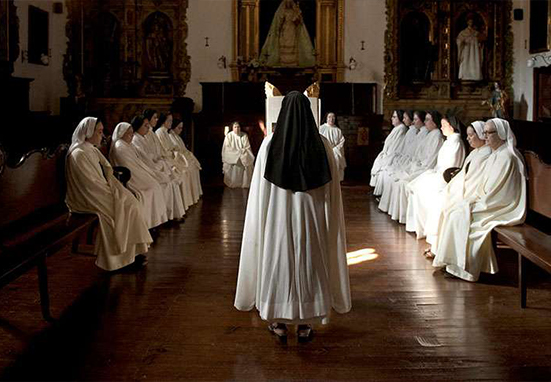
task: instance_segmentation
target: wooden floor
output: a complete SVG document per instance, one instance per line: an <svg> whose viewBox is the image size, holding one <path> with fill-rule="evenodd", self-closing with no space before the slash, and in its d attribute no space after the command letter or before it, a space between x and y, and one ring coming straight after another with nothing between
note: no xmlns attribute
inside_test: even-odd
<svg viewBox="0 0 551 382"><path fill-rule="evenodd" d="M516 283L515 255L505 250L499 252L501 272L474 284L447 277L434 269L420 254L426 245L378 211L367 187L343 186L349 251L358 263L350 265L353 308L350 314L333 316L330 325L317 328L314 340L308 344L298 344L293 334L286 345L279 344L270 334L256 312L239 312L233 308L233 303L247 191L207 186L203 199L190 210L184 223L161 227L159 238L151 249L147 267L136 273L107 274L95 268L92 257L61 252L48 259L53 314L59 319L51 325L41 320L35 272L31 272L0 290L0 378L10 380L127 380L132 381L189 380L405 380L443 381L449 380L551 380L551 284L549 276L536 269L531 270L527 310L520 309Z"/></svg>

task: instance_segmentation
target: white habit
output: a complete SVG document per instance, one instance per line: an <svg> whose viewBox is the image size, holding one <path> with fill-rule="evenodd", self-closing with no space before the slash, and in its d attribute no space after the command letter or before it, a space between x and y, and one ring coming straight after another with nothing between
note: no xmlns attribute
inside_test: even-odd
<svg viewBox="0 0 551 382"><path fill-rule="evenodd" d="M328 140L332 147L333 153L337 166L339 170L339 177L340 181L344 180L344 173L346 166L345 151L344 149L345 139L340 128L335 126L331 126L327 123L322 125L319 129L320 134Z"/></svg>
<svg viewBox="0 0 551 382"><path fill-rule="evenodd" d="M222 156L224 179L224 183L231 188L249 188L253 173L255 156L254 158L247 134L243 132L237 134L231 131L225 137L222 149Z"/></svg>
<svg viewBox="0 0 551 382"><path fill-rule="evenodd" d="M381 195L382 193L380 182L382 181L380 172L392 164L392 161L396 153L401 149L408 129L403 123L398 126L394 127L385 140L383 148L375 160L372 167L371 172L370 186L375 187L374 195Z"/></svg>

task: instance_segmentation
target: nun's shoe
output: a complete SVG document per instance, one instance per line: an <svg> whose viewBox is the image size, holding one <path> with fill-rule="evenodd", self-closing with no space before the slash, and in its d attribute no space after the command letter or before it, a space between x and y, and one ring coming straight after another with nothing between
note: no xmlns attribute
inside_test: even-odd
<svg viewBox="0 0 551 382"><path fill-rule="evenodd" d="M277 336L280 341L282 342L286 342L288 330L286 325L282 323L271 323L268 327L271 333L272 333Z"/></svg>
<svg viewBox="0 0 551 382"><path fill-rule="evenodd" d="M313 336L313 329L311 325L299 325L297 329L297 336L298 342L302 343L311 341Z"/></svg>

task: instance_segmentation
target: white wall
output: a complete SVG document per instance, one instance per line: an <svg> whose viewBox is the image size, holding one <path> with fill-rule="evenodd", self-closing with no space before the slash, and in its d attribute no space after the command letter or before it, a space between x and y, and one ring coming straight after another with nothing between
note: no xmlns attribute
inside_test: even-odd
<svg viewBox="0 0 551 382"><path fill-rule="evenodd" d="M195 102L195 112L201 111L202 106L202 91L200 82L220 82L231 81L231 72L229 66L233 56L232 17L232 0L190 0L187 15L189 32L187 40L187 48L188 54L191 58L191 78L186 90L186 96L192 98ZM226 57L228 66L224 69L218 68L218 59L222 56ZM205 37L209 37L209 47L205 47Z"/></svg>
<svg viewBox="0 0 551 382"><path fill-rule="evenodd" d="M533 68L527 67L527 61L539 55L536 54L530 55L529 50L530 26L530 2L523 0L513 0L513 8L524 9L524 17L522 21L512 21L514 37L514 58L515 60L513 82L514 92L514 118L533 120L533 93L534 89L533 80ZM546 65L541 58L537 58L534 67L541 67ZM544 52L544 56L551 56L551 52Z"/></svg>
<svg viewBox="0 0 551 382"><path fill-rule="evenodd" d="M19 34L20 44L20 50L25 52L28 48L28 9L29 5L35 6L49 13L49 46L51 50L52 57L48 66L34 64L30 64L21 60L21 55L15 62L13 75L17 77L34 78L30 86L30 107L31 111L50 111L54 114L59 114L60 104L60 97L67 96L67 87L63 77L63 56L66 51L66 47L67 39L65 33L65 28L67 20L67 13L65 0L60 0L63 4L63 14L53 14L53 0L15 0L20 26Z"/></svg>
<svg viewBox="0 0 551 382"><path fill-rule="evenodd" d="M356 60L358 64L355 70L346 69L345 73L345 82L364 83L374 82L378 84L378 112L382 114L382 99L384 80L384 35L386 28L385 0L345 0L344 61L347 66L351 57ZM365 50L361 50L361 40L365 41Z"/></svg>

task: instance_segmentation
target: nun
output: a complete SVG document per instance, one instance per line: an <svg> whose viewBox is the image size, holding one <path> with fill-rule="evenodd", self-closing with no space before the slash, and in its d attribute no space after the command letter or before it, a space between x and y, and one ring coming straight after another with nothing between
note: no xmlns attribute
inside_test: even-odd
<svg viewBox="0 0 551 382"><path fill-rule="evenodd" d="M201 183L200 172L202 168L201 164L192 152L187 147L181 136L183 128L183 121L179 120L173 120L173 128L169 130L169 136L174 145L173 147L175 154L187 162L189 168L192 175L192 188L195 195L201 197L203 193Z"/></svg>
<svg viewBox="0 0 551 382"><path fill-rule="evenodd" d="M224 182L229 188L248 188L250 187L254 166L254 162L255 158L252 152L247 133L242 132L238 122L232 123L232 130L226 134L223 144L222 151L222 155Z"/></svg>
<svg viewBox="0 0 551 382"><path fill-rule="evenodd" d="M168 221L167 206L162 187L155 177L155 173L140 159L136 150L132 143L134 133L132 127L129 123L123 122L117 125L113 133L109 157L112 164L125 167L129 169L131 173L131 177L127 184L128 188L134 193L143 206L144 216L148 228L154 228Z"/></svg>
<svg viewBox="0 0 551 382"><path fill-rule="evenodd" d="M329 142L331 144L335 161L339 170L339 181L344 181L344 174L346 166L345 151L344 147L345 139L340 128L337 127L336 123L336 116L332 111L327 114L326 122L321 126L319 130L320 134L324 136Z"/></svg>
<svg viewBox="0 0 551 382"><path fill-rule="evenodd" d="M346 255L346 235L339 179L339 170L335 162L331 145L318 131L308 98L297 91L292 91L284 98L274 134L265 138L259 151L251 186L245 220L235 301L235 307L243 312L257 308L262 320L270 322L269 330L283 341L287 338L287 324L296 324L298 341L310 341L313 332L312 324L328 322L332 307L337 313L347 313L351 308L349 278Z"/></svg>
<svg viewBox="0 0 551 382"><path fill-rule="evenodd" d="M107 160L96 147L100 144L103 134L103 125L97 118L86 117L78 125L72 136L72 143L68 151L66 162L66 171L67 185L66 204L71 212L96 214L99 219L99 232L95 245L94 251L97 256L96 265L104 270L113 271L134 263L136 259L140 262L144 262L145 256L137 257L148 251L149 246L153 241L149 233L147 224L144 218L142 204L113 175L113 169Z"/></svg>
<svg viewBox="0 0 551 382"><path fill-rule="evenodd" d="M493 274L499 272L490 234L496 226L509 226L523 223L526 215L526 171L522 156L516 148L516 140L508 121L495 118L485 122L484 133L488 144L492 151L485 163L483 174L474 192L463 200L456 202L443 212L439 229L433 267L445 267L446 272L464 280L474 282L478 280L481 272Z"/></svg>

